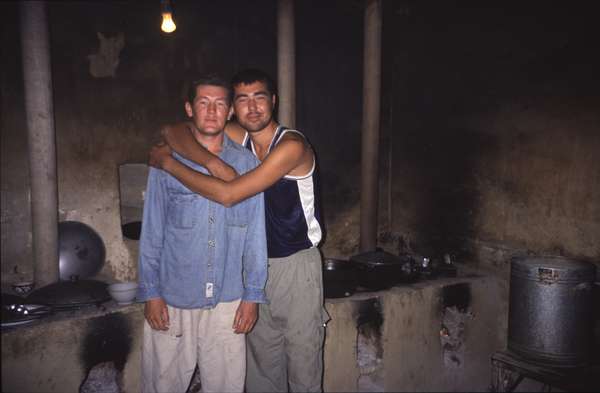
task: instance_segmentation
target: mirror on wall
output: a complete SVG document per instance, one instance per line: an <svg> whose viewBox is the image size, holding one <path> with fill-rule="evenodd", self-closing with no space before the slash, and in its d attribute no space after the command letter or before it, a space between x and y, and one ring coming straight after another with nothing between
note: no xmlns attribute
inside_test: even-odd
<svg viewBox="0 0 600 393"><path fill-rule="evenodd" d="M149 168L147 164L135 163L127 163L119 166L120 213L122 234L125 238L133 240L139 240L140 236L143 211L144 196Z"/></svg>

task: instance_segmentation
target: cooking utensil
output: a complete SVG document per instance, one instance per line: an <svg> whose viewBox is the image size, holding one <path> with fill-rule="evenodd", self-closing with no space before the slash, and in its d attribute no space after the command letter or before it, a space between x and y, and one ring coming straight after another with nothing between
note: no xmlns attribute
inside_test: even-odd
<svg viewBox="0 0 600 393"><path fill-rule="evenodd" d="M1 327L10 327L19 325L29 323L46 316L52 314L52 308L44 305L36 304L14 304L10 305L2 305L2 314Z"/></svg>
<svg viewBox="0 0 600 393"><path fill-rule="evenodd" d="M55 310L64 310L91 305L98 305L111 299L107 289L107 284L103 282L95 280L80 280L74 279L69 281L60 281L35 290L26 298L28 302L51 306Z"/></svg>
<svg viewBox="0 0 600 393"><path fill-rule="evenodd" d="M22 281L20 282L14 283L11 285L13 290L14 291L18 294L22 295L26 295L28 293L32 290L34 286L34 282L32 281Z"/></svg>
<svg viewBox="0 0 600 393"><path fill-rule="evenodd" d="M358 285L357 268L356 264L352 261L335 259L325 259L323 263L323 275L324 297L327 298L337 298L350 296L355 292Z"/></svg>
<svg viewBox="0 0 600 393"><path fill-rule="evenodd" d="M577 366L585 364L590 360L593 343L594 311L593 290L597 270L593 263L559 256L514 257L511 262L508 333L508 349L534 362L542 364L560 366Z"/></svg>
<svg viewBox="0 0 600 393"><path fill-rule="evenodd" d="M99 273L104 263L106 250L104 243L100 237L93 228L81 222L73 221L63 221L58 224L59 248L59 271L60 279L65 281L70 280L72 276L79 278L88 278L94 276Z"/></svg>
<svg viewBox="0 0 600 393"><path fill-rule="evenodd" d="M381 290L386 289L403 282L407 283L416 281L418 277L418 268L416 260L411 255L405 255L397 256L381 250L367 252L353 256L349 259L356 263L358 272L358 285L368 290Z"/></svg>
<svg viewBox="0 0 600 393"><path fill-rule="evenodd" d="M9 306L15 304L19 304L24 303L24 297L11 294L7 293L3 293L1 294L2 306Z"/></svg>

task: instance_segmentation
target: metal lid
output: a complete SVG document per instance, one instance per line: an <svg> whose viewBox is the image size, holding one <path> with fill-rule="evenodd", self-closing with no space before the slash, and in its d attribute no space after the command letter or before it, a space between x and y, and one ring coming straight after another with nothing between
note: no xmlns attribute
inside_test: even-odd
<svg viewBox="0 0 600 393"><path fill-rule="evenodd" d="M511 276L521 277L530 279L547 281L550 280L554 282L571 281L594 281L596 274L596 267L593 263L576 259L559 256L525 256L521 257L514 257L511 261Z"/></svg>
<svg viewBox="0 0 600 393"><path fill-rule="evenodd" d="M327 258L323 260L323 266L324 270L329 271L334 271L332 270L341 271L352 270L356 268L356 263L350 260L344 260Z"/></svg>
<svg viewBox="0 0 600 393"><path fill-rule="evenodd" d="M2 293L1 295L2 305L4 306L8 306L16 304L22 304L24 301L24 297L14 295L6 293Z"/></svg>
<svg viewBox="0 0 600 393"><path fill-rule="evenodd" d="M349 260L359 263L371 265L383 265L398 264L406 261L401 258L385 251L371 251L352 256Z"/></svg>
<svg viewBox="0 0 600 393"><path fill-rule="evenodd" d="M83 223L75 221L63 221L58 224L59 250L59 271L61 280L68 281L73 277L80 278L88 278L94 276L99 273L104 263L105 257L105 245L101 238L94 229Z"/></svg>
<svg viewBox="0 0 600 393"><path fill-rule="evenodd" d="M60 281L35 290L27 296L27 302L32 303L43 304L51 306L55 308L69 308L101 303L110 300L110 295L107 290L107 284L96 280L75 280L71 281Z"/></svg>

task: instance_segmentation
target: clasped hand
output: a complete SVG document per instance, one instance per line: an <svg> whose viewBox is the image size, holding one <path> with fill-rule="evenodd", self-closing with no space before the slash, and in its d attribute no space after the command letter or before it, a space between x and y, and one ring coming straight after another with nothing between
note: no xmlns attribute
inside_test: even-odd
<svg viewBox="0 0 600 393"><path fill-rule="evenodd" d="M152 146L149 154L149 158L148 162L150 166L155 167L159 169L163 169L165 161L171 156L172 150L166 142L162 141Z"/></svg>

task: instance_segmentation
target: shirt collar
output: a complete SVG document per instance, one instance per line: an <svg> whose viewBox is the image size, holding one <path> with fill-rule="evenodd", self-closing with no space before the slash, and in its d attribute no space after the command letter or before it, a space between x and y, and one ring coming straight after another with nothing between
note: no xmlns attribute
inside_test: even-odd
<svg viewBox="0 0 600 393"><path fill-rule="evenodd" d="M232 140L230 139L225 131L223 131L224 135L223 141L222 145L223 149L230 148L232 145Z"/></svg>
<svg viewBox="0 0 600 393"><path fill-rule="evenodd" d="M218 156L223 159L223 154L227 151L231 149L235 149L234 142L229 138L225 132L226 131L223 131L224 135L222 145L222 149ZM179 154L175 151L174 152L173 150L172 155L178 159L178 160L188 164L188 166L190 166L194 168L201 167L200 165L192 161L185 158Z"/></svg>

